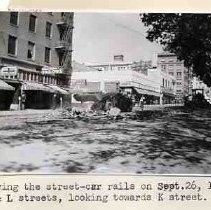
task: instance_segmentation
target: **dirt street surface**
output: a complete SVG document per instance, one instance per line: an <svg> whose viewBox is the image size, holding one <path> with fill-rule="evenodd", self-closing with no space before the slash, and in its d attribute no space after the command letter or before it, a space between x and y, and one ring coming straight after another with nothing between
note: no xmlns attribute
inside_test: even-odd
<svg viewBox="0 0 211 210"><path fill-rule="evenodd" d="M121 119L117 120L102 118L80 118L73 119L59 110L25 110L23 111L10 111L0 112L0 172L63 173L88 173L143 173L152 174L156 173L161 174L165 173L169 174L177 173L196 174L200 173L205 174L211 173L211 111L197 111L190 113L184 113L180 111L175 111L163 116L141 120Z"/></svg>

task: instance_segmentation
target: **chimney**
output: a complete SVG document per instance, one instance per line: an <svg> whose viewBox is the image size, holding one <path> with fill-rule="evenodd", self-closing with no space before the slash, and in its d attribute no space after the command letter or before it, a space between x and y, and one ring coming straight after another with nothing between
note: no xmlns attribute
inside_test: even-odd
<svg viewBox="0 0 211 210"><path fill-rule="evenodd" d="M123 62L124 60L124 56L122 55L114 55L114 62L120 62L118 61Z"/></svg>

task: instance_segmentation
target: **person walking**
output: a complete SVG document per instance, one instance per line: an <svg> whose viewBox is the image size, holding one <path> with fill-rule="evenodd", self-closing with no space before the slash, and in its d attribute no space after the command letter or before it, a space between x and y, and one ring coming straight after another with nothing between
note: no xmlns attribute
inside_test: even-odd
<svg viewBox="0 0 211 210"><path fill-rule="evenodd" d="M27 95L23 92L21 96L21 110L24 110L25 108L26 96Z"/></svg>
<svg viewBox="0 0 211 210"><path fill-rule="evenodd" d="M139 105L141 109L142 112L144 108L144 103L145 97L143 96L141 96L139 103Z"/></svg>

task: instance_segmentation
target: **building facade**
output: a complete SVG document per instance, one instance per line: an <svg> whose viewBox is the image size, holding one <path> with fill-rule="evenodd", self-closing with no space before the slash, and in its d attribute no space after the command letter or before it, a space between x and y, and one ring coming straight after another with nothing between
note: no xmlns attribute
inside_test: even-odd
<svg viewBox="0 0 211 210"><path fill-rule="evenodd" d="M72 45L73 17L73 13L55 12L42 12L38 13L32 12L0 12L0 78L7 82L9 84L15 87L18 92L16 95L20 95L22 90L26 92L39 90L40 91L52 93L53 91L43 86L48 85L64 87L68 87L71 75Z"/></svg>
<svg viewBox="0 0 211 210"><path fill-rule="evenodd" d="M191 72L185 67L184 66L183 62L178 60L176 56L174 54L166 53L162 53L164 54L159 54L157 55L157 59L158 69L159 67L162 71L167 73L176 78L175 89L176 87L176 99L179 101L183 101L185 97L191 94Z"/></svg>
<svg viewBox="0 0 211 210"><path fill-rule="evenodd" d="M84 65L73 63L72 88L75 92L79 91L84 92L100 92L105 93L114 92L118 90L119 88L125 92L130 95L135 95L139 98L144 95L148 103L155 103L156 100L158 104L159 103L170 103L175 97L175 90L174 86L175 82L175 78L157 68L147 69L147 72L137 71L137 69L134 70L132 63L113 64L105 65L90 66L88 67Z"/></svg>

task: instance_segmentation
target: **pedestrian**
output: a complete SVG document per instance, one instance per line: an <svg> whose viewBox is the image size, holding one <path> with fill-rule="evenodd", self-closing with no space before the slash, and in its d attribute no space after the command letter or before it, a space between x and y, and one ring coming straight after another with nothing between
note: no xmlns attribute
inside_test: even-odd
<svg viewBox="0 0 211 210"><path fill-rule="evenodd" d="M21 96L21 110L24 110L25 108L26 96L27 95L23 92Z"/></svg>
<svg viewBox="0 0 211 210"><path fill-rule="evenodd" d="M64 108L63 107L63 99L61 95L60 100L60 109Z"/></svg>
<svg viewBox="0 0 211 210"><path fill-rule="evenodd" d="M52 108L55 110L57 106L57 94L55 94L57 93L53 94L52 104Z"/></svg>
<svg viewBox="0 0 211 210"><path fill-rule="evenodd" d="M145 97L143 96L141 96L139 103L139 105L142 111L143 111L144 107L144 103Z"/></svg>

